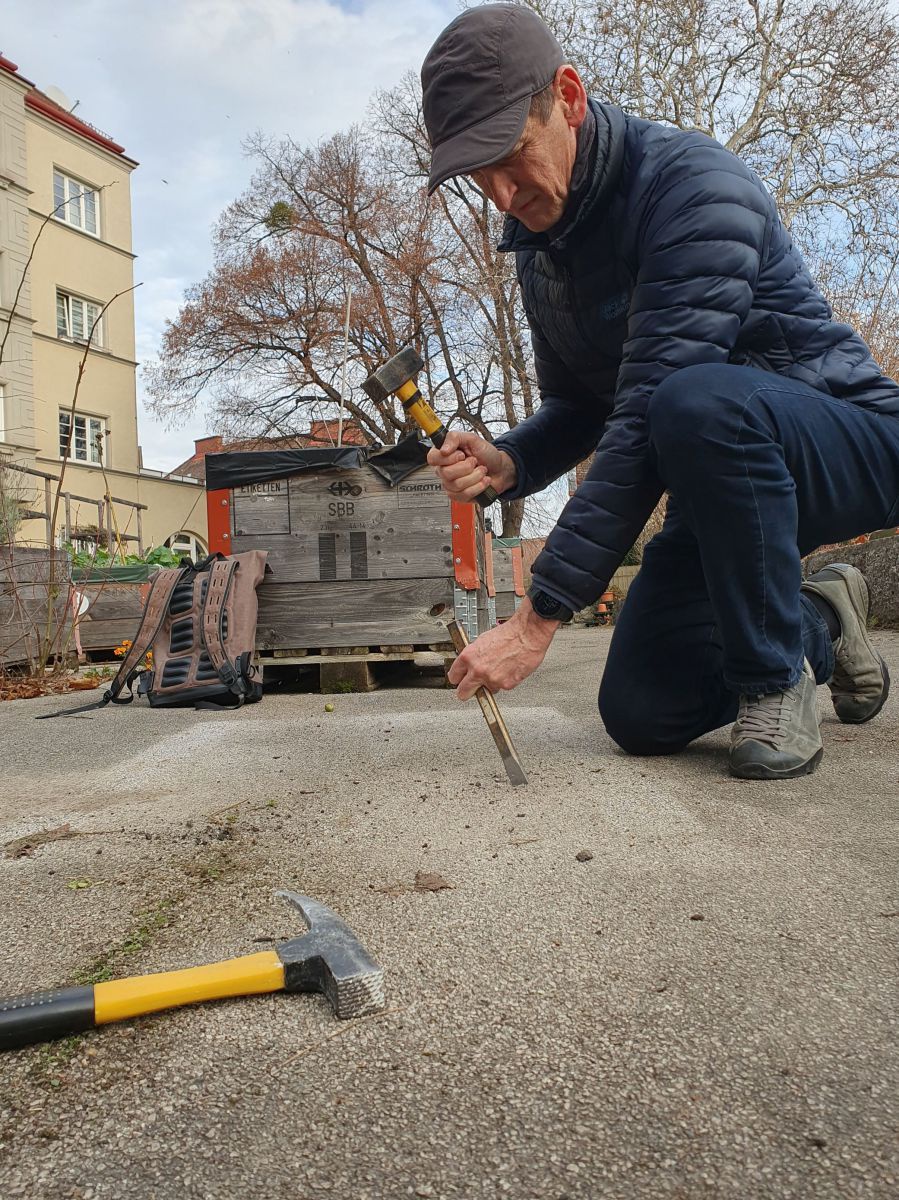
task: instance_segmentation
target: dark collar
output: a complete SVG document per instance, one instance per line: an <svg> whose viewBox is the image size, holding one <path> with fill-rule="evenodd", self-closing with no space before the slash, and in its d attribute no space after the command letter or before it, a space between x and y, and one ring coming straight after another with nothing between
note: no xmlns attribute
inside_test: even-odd
<svg viewBox="0 0 899 1200"><path fill-rule="evenodd" d="M512 216L506 218L501 239L497 247L498 252L511 252L527 249L547 249L562 250L575 229L606 202L618 179L624 150L624 115L619 108L589 99L587 116L578 131L578 142L569 198L562 216L555 226L542 233L533 233Z"/></svg>

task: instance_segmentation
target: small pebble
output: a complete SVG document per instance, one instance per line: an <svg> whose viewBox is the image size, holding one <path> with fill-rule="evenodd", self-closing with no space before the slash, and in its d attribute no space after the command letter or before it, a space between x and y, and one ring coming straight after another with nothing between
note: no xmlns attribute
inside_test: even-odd
<svg viewBox="0 0 899 1200"><path fill-rule="evenodd" d="M591 861L594 857L592 853L586 850L582 850L575 855L576 861L583 862Z"/></svg>

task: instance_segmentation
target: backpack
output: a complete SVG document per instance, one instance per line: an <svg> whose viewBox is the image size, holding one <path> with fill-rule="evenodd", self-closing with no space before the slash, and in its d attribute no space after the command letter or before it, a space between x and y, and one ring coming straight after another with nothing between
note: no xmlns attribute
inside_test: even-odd
<svg viewBox="0 0 899 1200"><path fill-rule="evenodd" d="M138 695L145 695L152 707L189 706L200 708L236 707L262 699L262 682L253 663L257 610L256 589L267 569L265 551L254 550L229 556L214 553L196 565L187 561L177 568L160 570L155 576L137 632L112 683L99 702L44 716L68 716L112 703L127 704L134 699L133 685L137 682ZM152 665L147 668L141 666L148 651L152 651Z"/></svg>

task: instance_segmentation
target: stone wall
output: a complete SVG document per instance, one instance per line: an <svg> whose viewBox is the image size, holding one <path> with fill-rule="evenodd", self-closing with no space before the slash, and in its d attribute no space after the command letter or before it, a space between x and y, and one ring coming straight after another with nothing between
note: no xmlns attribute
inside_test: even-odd
<svg viewBox="0 0 899 1200"><path fill-rule="evenodd" d="M829 563L846 562L858 568L864 575L870 592L871 602L869 625L873 628L890 628L899 629L899 534L883 537L876 537L865 543L839 546L817 551L804 560L803 567L804 575L808 576Z"/></svg>

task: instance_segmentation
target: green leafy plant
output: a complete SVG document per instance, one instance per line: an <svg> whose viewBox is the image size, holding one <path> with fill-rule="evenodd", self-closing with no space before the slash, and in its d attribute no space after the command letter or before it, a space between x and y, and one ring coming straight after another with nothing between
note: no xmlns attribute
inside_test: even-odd
<svg viewBox="0 0 899 1200"><path fill-rule="evenodd" d="M128 555L127 562L141 562L166 568L178 567L181 563L182 555L165 546L151 547L142 557Z"/></svg>
<svg viewBox="0 0 899 1200"><path fill-rule="evenodd" d="M83 671L81 677L86 680L96 681L98 685L102 681L110 679L114 677L116 673L116 669L106 666L93 666L88 669Z"/></svg>
<svg viewBox="0 0 899 1200"><path fill-rule="evenodd" d="M124 557L124 565L138 565L143 564L168 568L180 566L182 555L165 546L158 546L149 548L143 555L129 554ZM66 543L65 548L69 554L73 566L77 568L104 567L115 565L114 556L103 546L78 551L71 543ZM119 565L122 565L122 560L118 559Z"/></svg>
<svg viewBox="0 0 899 1200"><path fill-rule="evenodd" d="M70 556L73 567L88 568L92 566L109 566L111 559L109 553L102 546L89 550L78 550L70 543L66 543L64 547Z"/></svg>

